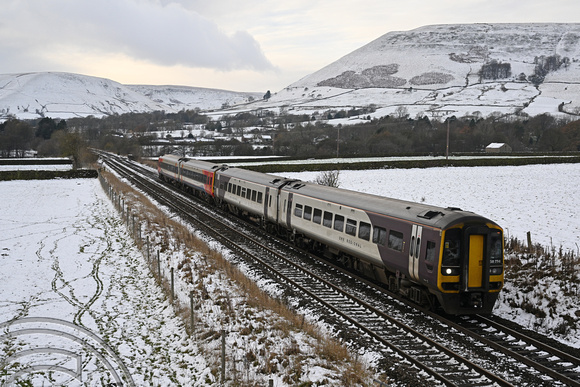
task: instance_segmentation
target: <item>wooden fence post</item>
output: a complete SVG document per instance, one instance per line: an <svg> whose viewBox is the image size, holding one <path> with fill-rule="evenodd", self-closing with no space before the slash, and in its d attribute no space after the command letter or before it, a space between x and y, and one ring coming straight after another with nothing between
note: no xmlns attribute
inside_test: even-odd
<svg viewBox="0 0 580 387"><path fill-rule="evenodd" d="M171 267L171 298L173 303L175 297L174 286L174 269L175 268Z"/></svg>
<svg viewBox="0 0 580 387"><path fill-rule="evenodd" d="M158 274L159 280L161 280L161 276L160 261L160 253L158 249L157 252L157 262Z"/></svg>
<svg viewBox="0 0 580 387"><path fill-rule="evenodd" d="M221 358L222 356L221 363L221 380L222 386L225 382L225 352L226 334L224 329L223 328L221 332L222 334L222 339Z"/></svg>
<svg viewBox="0 0 580 387"><path fill-rule="evenodd" d="M194 334L195 330L195 319L194 310L193 295L193 291L191 291L189 296L190 298L190 311L191 323L192 335Z"/></svg>

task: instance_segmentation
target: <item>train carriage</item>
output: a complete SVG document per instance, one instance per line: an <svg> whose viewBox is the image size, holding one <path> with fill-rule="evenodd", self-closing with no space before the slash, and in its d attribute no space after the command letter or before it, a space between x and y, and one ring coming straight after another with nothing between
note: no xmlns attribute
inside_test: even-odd
<svg viewBox="0 0 580 387"><path fill-rule="evenodd" d="M164 155L159 158L158 163L158 170L160 178L163 180L178 184L185 190L202 197L206 198L210 198L214 196L214 181L215 173L221 166L216 164L198 160L193 160L186 158L173 155Z"/></svg>
<svg viewBox="0 0 580 387"><path fill-rule="evenodd" d="M277 204L278 200L278 192L281 186L287 184L287 180L283 177L236 168L224 168L217 173L216 184L216 197L228 205L231 211L240 215L248 215L259 219L262 225L276 225L278 220Z"/></svg>
<svg viewBox="0 0 580 387"><path fill-rule="evenodd" d="M217 164L203 161L185 158L182 157L180 167L180 182L192 192L205 194L210 197L214 197L214 180L216 171L223 167Z"/></svg>
<svg viewBox="0 0 580 387"><path fill-rule="evenodd" d="M391 289L421 304L439 305L449 314L490 314L503 284L503 231L497 224L476 214L455 208L442 208L325 186L247 170L166 155L159 158L159 175L161 179L180 182L180 186L206 197L237 215L252 219L269 231L280 235L300 246L323 254L348 266L373 276Z"/></svg>
<svg viewBox="0 0 580 387"><path fill-rule="evenodd" d="M167 181L179 181L179 171L180 157L173 155L170 154L159 157L158 162L158 172L161 179Z"/></svg>
<svg viewBox="0 0 580 387"><path fill-rule="evenodd" d="M437 302L449 313L490 313L503 283L502 229L491 221L472 213L452 208L442 208L301 182L283 187L280 197L284 205L281 209L284 226L291 230L298 243L315 248L320 244L325 245L324 250L344 262L375 277L418 303Z"/></svg>

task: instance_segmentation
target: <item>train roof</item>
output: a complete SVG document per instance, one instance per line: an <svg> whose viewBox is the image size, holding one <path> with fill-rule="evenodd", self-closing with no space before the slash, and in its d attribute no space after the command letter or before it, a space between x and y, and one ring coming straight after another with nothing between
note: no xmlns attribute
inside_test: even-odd
<svg viewBox="0 0 580 387"><path fill-rule="evenodd" d="M182 158L184 168L197 168L210 171L216 171L223 167L223 165L206 161L198 160L196 159Z"/></svg>
<svg viewBox="0 0 580 387"><path fill-rule="evenodd" d="M184 163L183 166L187 168L188 166L208 170L217 170L224 165L201 160L193 159L172 154L167 154L159 157L161 159L176 163L180 161Z"/></svg>
<svg viewBox="0 0 580 387"><path fill-rule="evenodd" d="M282 185L287 182L294 181L299 181L294 179L287 179L287 178L271 174L262 173L250 170L243 169L234 167L228 167L220 171L220 176L224 176L249 181L271 187L278 187Z"/></svg>
<svg viewBox="0 0 580 387"><path fill-rule="evenodd" d="M475 221L497 224L492 221L475 213L451 207L446 208L434 206L423 203L418 203L338 188L330 187L308 182L298 181L284 187L283 189L296 194L326 200L337 204L360 209L365 211L399 218L432 227L444 229L459 223Z"/></svg>
<svg viewBox="0 0 580 387"><path fill-rule="evenodd" d="M178 162L181 157L176 155L170 154L166 154L164 155L159 157L159 160L167 161L172 162Z"/></svg>

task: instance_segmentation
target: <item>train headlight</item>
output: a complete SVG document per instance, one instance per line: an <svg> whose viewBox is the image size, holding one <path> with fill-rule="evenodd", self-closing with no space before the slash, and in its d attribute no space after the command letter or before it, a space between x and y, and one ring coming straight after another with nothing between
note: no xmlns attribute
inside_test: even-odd
<svg viewBox="0 0 580 387"><path fill-rule="evenodd" d="M460 270L459 269L458 267L443 267L441 271L443 275L450 276L454 276L459 275Z"/></svg>

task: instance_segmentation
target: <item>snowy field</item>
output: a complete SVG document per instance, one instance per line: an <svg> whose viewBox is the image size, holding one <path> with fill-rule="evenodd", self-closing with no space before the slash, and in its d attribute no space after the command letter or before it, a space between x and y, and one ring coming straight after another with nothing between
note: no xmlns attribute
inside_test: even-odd
<svg viewBox="0 0 580 387"><path fill-rule="evenodd" d="M580 164L552 164L540 165L497 167L450 167L415 169L395 169L352 171L340 171L339 182L342 188L443 207L456 207L479 214L493 220L503 227L507 236L514 236L523 242L527 241L526 232L531 232L532 242L547 246L563 247L577 252L580 247L580 198L578 186L580 182ZM277 173L281 175L311 181L315 180L320 172L303 172L299 173Z"/></svg>
<svg viewBox="0 0 580 387"><path fill-rule="evenodd" d="M77 324L103 337L119 351L137 385L184 385L209 373L209 369L186 334L182 322L178 319L144 266L142 255L135 246L97 179L75 179L77 180L23 181L0 182L0 199L3 204L0 208L0 323L20 317L56 318ZM86 353L83 357L83 385L101 385L102 365ZM49 346L56 341L55 337L35 338L33 344ZM12 341L12 349L26 350L29 346ZM56 382L74 386L73 380L56 378ZM19 362L35 364L39 359L30 357ZM32 382L39 383L45 381L41 378Z"/></svg>
<svg viewBox="0 0 580 387"><path fill-rule="evenodd" d="M24 171L28 170L49 171L67 171L72 169L72 164L51 164L49 165L0 165L0 171L15 171L19 170Z"/></svg>

